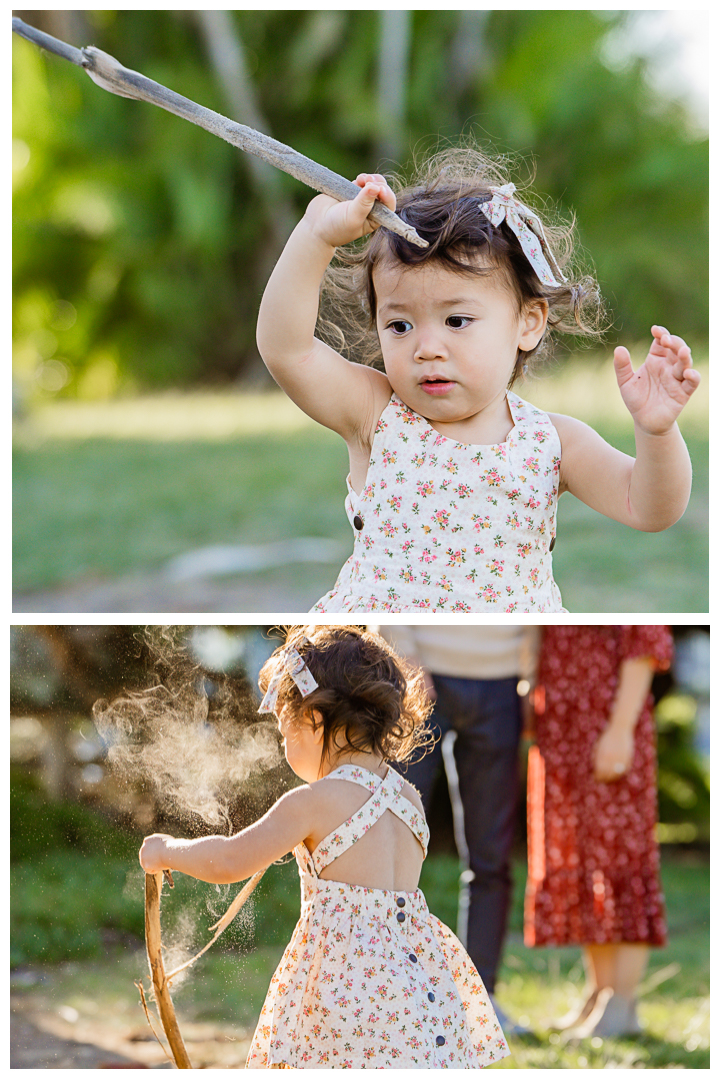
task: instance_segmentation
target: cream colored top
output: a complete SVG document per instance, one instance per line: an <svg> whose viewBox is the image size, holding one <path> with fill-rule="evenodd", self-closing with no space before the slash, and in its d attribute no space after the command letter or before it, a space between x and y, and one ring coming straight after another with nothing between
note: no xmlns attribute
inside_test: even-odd
<svg viewBox="0 0 720 1080"><path fill-rule="evenodd" d="M403 656L419 664L433 674L463 678L484 679L499 679L517 676L532 680L535 669L541 628L533 626L487 626L428 624L414 625L383 625L376 626L377 631Z"/></svg>

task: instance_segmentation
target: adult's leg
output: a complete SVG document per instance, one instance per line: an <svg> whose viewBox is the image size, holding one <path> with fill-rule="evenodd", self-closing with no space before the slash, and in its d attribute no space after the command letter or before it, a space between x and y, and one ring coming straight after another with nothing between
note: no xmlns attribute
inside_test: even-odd
<svg viewBox="0 0 720 1080"><path fill-rule="evenodd" d="M522 723L516 678L496 680L465 680L434 677L438 696L458 735L455 745L455 755L471 873L467 939L467 949L489 992L493 993L505 934L511 894L510 857L515 828L518 787L518 749Z"/></svg>
<svg viewBox="0 0 720 1080"><path fill-rule="evenodd" d="M449 730L450 722L445 712L441 701L437 701L430 718L430 726L436 738L431 750L424 754L420 759L409 764L403 763L398 765L397 769L406 780L418 789L421 796L426 815L429 815L430 801L435 781L442 766L442 756L441 743L443 735Z"/></svg>

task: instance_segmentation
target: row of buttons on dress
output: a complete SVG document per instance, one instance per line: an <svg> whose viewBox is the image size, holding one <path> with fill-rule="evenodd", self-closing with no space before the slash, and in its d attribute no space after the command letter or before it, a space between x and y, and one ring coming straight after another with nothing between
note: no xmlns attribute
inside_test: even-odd
<svg viewBox="0 0 720 1080"><path fill-rule="evenodd" d="M399 923L404 923L406 916L402 910L396 914L396 918ZM436 1037L436 1045L443 1046L446 1040L441 1034ZM403 897L398 897L396 901L398 907L403 908L406 902ZM434 1003L435 1001L435 994L429 991L427 995L429 1002ZM413 953L409 953L409 960L413 963L417 963L417 956Z"/></svg>

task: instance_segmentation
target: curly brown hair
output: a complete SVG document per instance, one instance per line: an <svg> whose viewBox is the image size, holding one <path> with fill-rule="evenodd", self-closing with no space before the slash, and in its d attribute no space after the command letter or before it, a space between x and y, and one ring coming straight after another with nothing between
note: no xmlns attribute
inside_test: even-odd
<svg viewBox="0 0 720 1080"><path fill-rule="evenodd" d="M591 274L582 272L574 263L574 222L543 223L546 238L555 261L568 280L559 286L543 286L506 220L495 228L478 206L488 199L491 187L508 184L508 157L492 158L472 146L451 147L416 162L413 176L407 183L397 176L391 181L397 196L397 214L430 243L424 250L382 227L353 245L339 248L324 278L318 333L327 343L354 360L382 368L382 358L376 324L377 299L373 282L373 269L389 262L415 268L431 262L462 275L484 276L500 271L516 300L519 315L534 301L543 300L549 305L548 329L533 351L520 351L509 384L551 355L554 331L597 339L604 331L604 311L598 284ZM519 193L520 199L536 213L525 192Z"/></svg>
<svg viewBox="0 0 720 1080"><path fill-rule="evenodd" d="M422 672L397 655L384 639L361 626L325 626L283 628L286 636L285 645L273 653L261 670L258 683L264 694L282 659L282 650L292 646L303 659L319 687L303 698L287 670L279 681L277 712L289 704L294 721L316 724L313 714L319 712L323 725L322 764L339 745L340 737L351 750L379 754L384 760L405 761L416 751L429 748L435 740L427 721L433 706L425 691Z"/></svg>

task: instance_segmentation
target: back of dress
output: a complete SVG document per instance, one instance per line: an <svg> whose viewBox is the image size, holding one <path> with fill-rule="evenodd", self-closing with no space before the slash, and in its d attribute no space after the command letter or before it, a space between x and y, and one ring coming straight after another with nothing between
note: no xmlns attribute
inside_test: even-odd
<svg viewBox="0 0 720 1080"><path fill-rule="evenodd" d="M509 1052L480 977L456 936L429 912L422 892L377 889L319 877L323 870L362 838L386 812L393 813L407 825L427 853L428 830L424 818L401 793L405 782L392 768L383 779L357 766L342 766L327 777L363 785L371 795L355 814L318 844L311 855L303 843L295 849L302 882L302 908L300 918L271 983L248 1057L247 1068L478 1068L498 1060Z"/></svg>

